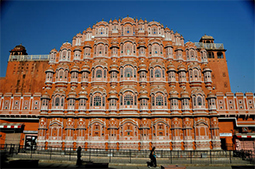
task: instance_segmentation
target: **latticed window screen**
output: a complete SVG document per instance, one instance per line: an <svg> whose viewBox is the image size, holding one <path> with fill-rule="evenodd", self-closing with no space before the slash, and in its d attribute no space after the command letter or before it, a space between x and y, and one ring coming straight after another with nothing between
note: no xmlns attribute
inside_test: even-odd
<svg viewBox="0 0 255 169"><path fill-rule="evenodd" d="M96 76L97 78L101 78L102 76L102 69L101 71L100 69L96 71Z"/></svg>
<svg viewBox="0 0 255 169"><path fill-rule="evenodd" d="M101 97L99 96L95 96L94 99L94 106L101 106Z"/></svg>
<svg viewBox="0 0 255 169"><path fill-rule="evenodd" d="M163 106L163 97L159 95L159 96L156 97L156 106Z"/></svg>
<svg viewBox="0 0 255 169"><path fill-rule="evenodd" d="M131 95L128 95L124 96L124 105L133 105L133 96Z"/></svg>
<svg viewBox="0 0 255 169"><path fill-rule="evenodd" d="M58 96L55 101L55 106L59 106L59 105L60 100Z"/></svg>
<svg viewBox="0 0 255 169"><path fill-rule="evenodd" d="M155 72L155 77L161 77L161 73L159 69L156 69Z"/></svg>
<svg viewBox="0 0 255 169"><path fill-rule="evenodd" d="M197 103L200 107L202 104L202 98L201 97L197 97Z"/></svg>
<svg viewBox="0 0 255 169"><path fill-rule="evenodd" d="M132 69L130 68L126 68L125 71L125 77L132 77Z"/></svg>

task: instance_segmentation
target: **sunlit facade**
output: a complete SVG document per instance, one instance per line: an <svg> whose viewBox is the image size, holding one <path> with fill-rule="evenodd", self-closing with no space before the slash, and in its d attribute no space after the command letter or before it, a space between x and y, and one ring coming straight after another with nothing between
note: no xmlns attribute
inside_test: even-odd
<svg viewBox="0 0 255 169"><path fill-rule="evenodd" d="M8 72L10 77L0 81L6 87L2 89L1 110L1 120L8 125L12 117L16 117L23 128L32 124L37 125L36 131L32 128L28 130L35 132L29 135L37 137L37 146L46 146L62 148L74 148L80 146L86 148L115 149L149 149L154 146L158 149L175 150L206 150L211 149L215 150L224 149L227 144L232 144L243 136L250 136L248 142L253 144L255 134L252 128L255 124L254 119L254 94L231 93L224 46L214 42L213 36L203 35L199 42L184 42L183 36L155 21L149 21L127 17L119 20L101 21L73 37L72 43L67 42L63 43L59 50L54 49L46 56L30 56L11 52L8 66L12 68L21 64L25 64L23 69L16 68L16 72ZM11 77L21 77L19 84L10 81ZM28 67L27 71L35 71L30 77L26 77L26 66ZM28 135L20 128L21 133L19 137L23 139ZM23 123L26 118L31 119L31 124ZM18 84L7 88L7 83ZM247 132L240 131L245 127L247 128ZM23 108L27 104L28 112ZM24 140L20 144L26 144Z"/></svg>

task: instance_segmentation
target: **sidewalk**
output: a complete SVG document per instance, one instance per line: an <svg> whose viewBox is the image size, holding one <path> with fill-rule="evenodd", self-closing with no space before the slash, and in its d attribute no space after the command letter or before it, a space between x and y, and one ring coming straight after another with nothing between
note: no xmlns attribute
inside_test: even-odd
<svg viewBox="0 0 255 169"><path fill-rule="evenodd" d="M27 167L26 165L18 166L13 167L16 168L77 168L90 168L87 166L93 166L93 168L101 168L103 167L111 169L148 169L146 163L103 163L97 162L96 165L98 166L89 165L85 165L89 163L88 162L84 162L82 166L76 166L76 161L66 161L46 160L37 160L25 159L9 158L9 161L21 160L20 161L24 160L25 162L30 160L31 161L38 161L38 165L32 166L27 163ZM254 165L250 164L200 164L180 164L187 167L185 168L188 169L255 169ZM162 164L158 163L158 167L157 168L161 169ZM102 164L106 164L109 166L104 165ZM7 166L6 168L10 167L11 166ZM6 167L1 167L4 168Z"/></svg>

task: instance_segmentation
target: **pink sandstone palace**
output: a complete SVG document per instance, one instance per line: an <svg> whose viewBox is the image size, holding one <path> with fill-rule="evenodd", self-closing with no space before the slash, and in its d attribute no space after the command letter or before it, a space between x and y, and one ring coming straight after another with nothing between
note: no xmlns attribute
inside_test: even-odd
<svg viewBox="0 0 255 169"><path fill-rule="evenodd" d="M0 138L1 144L18 144L28 146L35 142L39 147L51 146L60 148L75 148L79 146L86 148L115 149L130 149L147 150L154 146L160 150L183 150L254 149L255 139L255 111L254 106L255 98L253 93L231 93L229 77L224 46L220 43L214 43L214 37L206 35L202 36L199 42L184 42L184 37L158 22L127 17L122 19L106 21L101 21L73 37L72 43L67 42L63 43L59 50L53 48L48 55L28 55L24 46L18 45L10 51L6 77L0 79Z"/></svg>

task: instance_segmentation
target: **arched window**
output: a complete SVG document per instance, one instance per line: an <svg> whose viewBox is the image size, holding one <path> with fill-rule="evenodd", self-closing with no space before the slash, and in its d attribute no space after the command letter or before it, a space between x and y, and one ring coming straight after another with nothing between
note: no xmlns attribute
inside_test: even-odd
<svg viewBox="0 0 255 169"><path fill-rule="evenodd" d="M60 100L58 96L55 100L55 106L59 106L60 102Z"/></svg>
<svg viewBox="0 0 255 169"><path fill-rule="evenodd" d="M59 78L62 79L63 77L63 73L62 69L59 73Z"/></svg>
<svg viewBox="0 0 255 169"><path fill-rule="evenodd" d="M79 104L80 106L84 106L85 104L85 99L80 99Z"/></svg>
<svg viewBox="0 0 255 169"><path fill-rule="evenodd" d="M102 34L100 35L104 34L104 28L102 27L100 28L99 29L99 34Z"/></svg>
<svg viewBox="0 0 255 169"><path fill-rule="evenodd" d="M101 46L99 46L98 51L99 54L102 54L103 52L103 47Z"/></svg>
<svg viewBox="0 0 255 169"><path fill-rule="evenodd" d="M160 78L161 76L161 71L158 69L156 69L155 72L155 77Z"/></svg>
<svg viewBox="0 0 255 169"><path fill-rule="evenodd" d="M65 59L66 55L66 51L63 51L63 59Z"/></svg>
<svg viewBox="0 0 255 169"><path fill-rule="evenodd" d="M153 69L151 69L151 78L153 78Z"/></svg>
<svg viewBox="0 0 255 169"><path fill-rule="evenodd" d="M131 51L132 49L130 44L126 44L125 47L126 54L129 55L131 54Z"/></svg>
<svg viewBox="0 0 255 169"><path fill-rule="evenodd" d="M194 70L194 77L197 78L198 76L198 71L196 70Z"/></svg>
<svg viewBox="0 0 255 169"><path fill-rule="evenodd" d="M133 105L133 96L129 94L125 96L124 97L124 105Z"/></svg>
<svg viewBox="0 0 255 169"><path fill-rule="evenodd" d="M157 54L158 54L158 48L156 47L154 47L154 53Z"/></svg>
<svg viewBox="0 0 255 169"><path fill-rule="evenodd" d="M64 98L62 98L61 101L61 106L64 106Z"/></svg>
<svg viewBox="0 0 255 169"><path fill-rule="evenodd" d="M208 58L214 58L214 54L211 52L208 53L208 55L209 53Z"/></svg>
<svg viewBox="0 0 255 169"><path fill-rule="evenodd" d="M158 31L156 27L153 27L152 30L152 34L155 35L159 32Z"/></svg>
<svg viewBox="0 0 255 169"><path fill-rule="evenodd" d="M105 106L105 97L103 95L103 99L102 106Z"/></svg>
<svg viewBox="0 0 255 169"><path fill-rule="evenodd" d="M130 32L130 27L126 27L126 34L129 34Z"/></svg>
<svg viewBox="0 0 255 169"><path fill-rule="evenodd" d="M121 74L120 74L122 78L123 76L123 68L120 68Z"/></svg>
<svg viewBox="0 0 255 169"><path fill-rule="evenodd" d="M99 96L95 96L94 99L94 106L101 106L101 97Z"/></svg>
<svg viewBox="0 0 255 169"><path fill-rule="evenodd" d="M192 49L191 54L191 58L195 57L194 56L194 51Z"/></svg>
<svg viewBox="0 0 255 169"><path fill-rule="evenodd" d="M193 105L196 106L196 100L194 96L193 99Z"/></svg>
<svg viewBox="0 0 255 169"><path fill-rule="evenodd" d="M163 97L160 95L159 94L156 98L156 106L163 106Z"/></svg>
<svg viewBox="0 0 255 169"><path fill-rule="evenodd" d="M132 77L132 69L130 68L126 68L125 71L125 77Z"/></svg>
<svg viewBox="0 0 255 169"><path fill-rule="evenodd" d="M101 78L102 76L102 70L100 69L99 68L96 72L96 76L97 78Z"/></svg>
<svg viewBox="0 0 255 169"><path fill-rule="evenodd" d="M90 96L90 106L92 106L92 96Z"/></svg>
<svg viewBox="0 0 255 169"><path fill-rule="evenodd" d="M104 78L106 78L106 70L104 70Z"/></svg>
<svg viewBox="0 0 255 169"><path fill-rule="evenodd" d="M202 104L202 99L199 95L197 98L197 103L200 107Z"/></svg>
<svg viewBox="0 0 255 169"><path fill-rule="evenodd" d="M94 68L92 71L92 78L94 78Z"/></svg>
<svg viewBox="0 0 255 169"><path fill-rule="evenodd" d="M217 54L217 58L223 58L223 56L222 52L218 52Z"/></svg>

